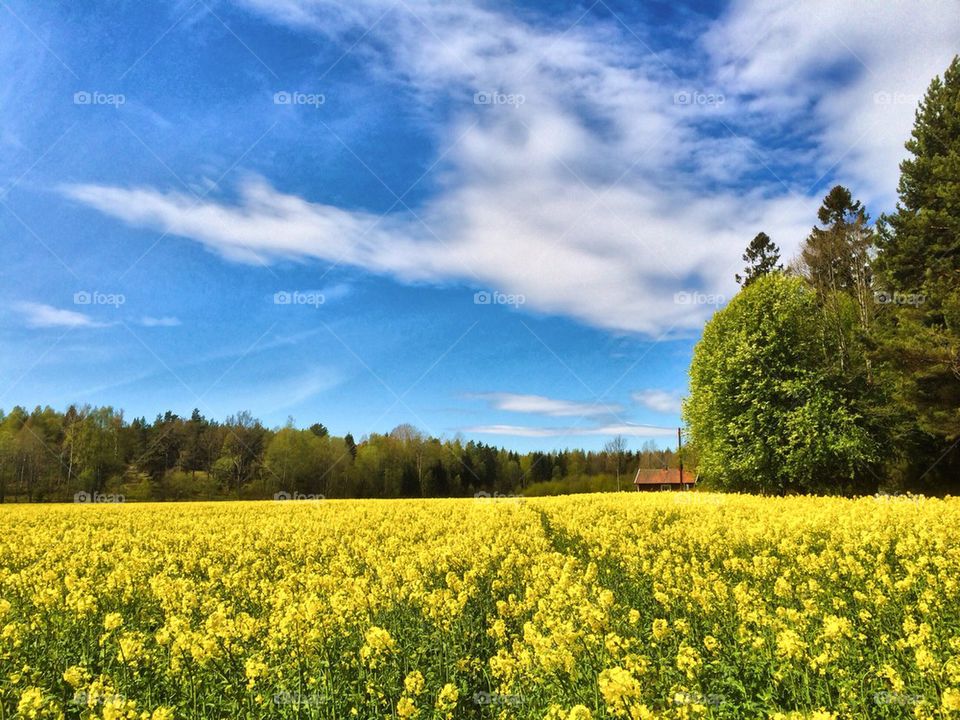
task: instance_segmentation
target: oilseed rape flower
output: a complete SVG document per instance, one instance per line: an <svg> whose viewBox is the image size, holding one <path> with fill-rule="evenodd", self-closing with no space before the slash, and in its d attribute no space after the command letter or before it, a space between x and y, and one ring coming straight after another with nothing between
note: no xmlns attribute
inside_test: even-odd
<svg viewBox="0 0 960 720"><path fill-rule="evenodd" d="M459 691L457 687L450 683L448 683L443 686L438 695L435 706L439 713L448 718L452 718L454 710L456 709L459 697Z"/></svg>
<svg viewBox="0 0 960 720"><path fill-rule="evenodd" d="M945 689L941 698L941 705L944 710L950 712L960 712L960 689L954 688Z"/></svg>
<svg viewBox="0 0 960 720"><path fill-rule="evenodd" d="M384 656L394 649L395 643L389 632L379 627L373 626L364 635L365 643L360 651L360 657L365 660L368 666L372 669L378 666Z"/></svg>
<svg viewBox="0 0 960 720"><path fill-rule="evenodd" d="M747 717L787 720L875 717L960 718L960 499L879 502L876 498L772 498L698 493L682 504L669 493L618 494L526 499L525 503L478 503L471 500L329 501L322 503L209 503L0 507L0 717L102 720L202 720L232 716L254 720L340 717L433 720L476 716L519 720L666 719Z"/></svg>
<svg viewBox="0 0 960 720"><path fill-rule="evenodd" d="M642 687L639 681L627 670L621 667L615 667L601 671L598 682L600 693L604 700L608 711L616 717L628 717L631 709L642 695Z"/></svg>
<svg viewBox="0 0 960 720"><path fill-rule="evenodd" d="M21 695L16 706L18 717L34 720L46 719L55 720L62 720L64 714L53 705L52 700L46 697L41 689L36 687L29 687Z"/></svg>
<svg viewBox="0 0 960 720"><path fill-rule="evenodd" d="M248 689L252 689L256 684L258 680L266 675L269 669L267 665L261 661L255 658L250 658L245 661L244 668L245 676L247 681L246 685Z"/></svg>
<svg viewBox="0 0 960 720"><path fill-rule="evenodd" d="M62 673L62 679L75 688L79 687L88 679L89 675L83 667L74 665L70 667Z"/></svg>
<svg viewBox="0 0 960 720"><path fill-rule="evenodd" d="M419 712L413 700L408 697L403 697L397 702L396 711L397 716L402 720L406 720L410 718L415 718L419 713Z"/></svg>
<svg viewBox="0 0 960 720"><path fill-rule="evenodd" d="M682 642L677 653L676 662L677 668L685 673L688 679L693 679L697 670L702 664L702 659L697 651L685 643Z"/></svg>
<svg viewBox="0 0 960 720"><path fill-rule="evenodd" d="M404 688L406 692L414 696L418 696L424 691L425 685L425 681L424 677L420 671L414 671L409 673L404 680Z"/></svg>
<svg viewBox="0 0 960 720"><path fill-rule="evenodd" d="M103 622L103 626L106 631L110 632L119 628L123 625L123 618L121 614L114 612L106 615Z"/></svg>

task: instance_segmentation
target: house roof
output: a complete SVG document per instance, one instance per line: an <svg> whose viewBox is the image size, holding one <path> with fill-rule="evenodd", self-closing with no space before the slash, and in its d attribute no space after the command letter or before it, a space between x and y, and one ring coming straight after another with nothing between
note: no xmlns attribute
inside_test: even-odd
<svg viewBox="0 0 960 720"><path fill-rule="evenodd" d="M689 473L684 473L683 480L680 479L680 470L675 468L653 469L639 468L634 481L634 485L651 485L674 484L691 484L695 483L695 477Z"/></svg>

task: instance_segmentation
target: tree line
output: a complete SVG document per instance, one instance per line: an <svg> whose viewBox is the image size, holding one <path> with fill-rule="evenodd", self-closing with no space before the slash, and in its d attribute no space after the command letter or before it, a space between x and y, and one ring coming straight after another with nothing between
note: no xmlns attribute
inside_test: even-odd
<svg viewBox="0 0 960 720"><path fill-rule="evenodd" d="M634 452L615 439L602 451L571 450L519 453L480 442L429 437L410 425L401 425L386 434L372 434L356 441L350 433L334 438L321 422L301 430L289 422L281 428L267 428L246 410L220 421L209 419L196 410L187 418L168 411L149 422L144 418L125 419L123 412L109 407L71 406L62 413L49 407L0 411L0 502L35 501L70 501L77 497L121 496L126 500L250 499L279 497L374 498L472 496L479 493L539 495L616 489L618 480L628 490L636 467L672 467L677 463L676 453L648 442Z"/></svg>
<svg viewBox="0 0 960 720"><path fill-rule="evenodd" d="M900 173L897 207L874 223L849 188L837 185L828 192L798 256L783 267L777 245L762 232L746 248L740 293L708 323L694 353L684 416L699 454L701 477L716 488L776 493L811 492L856 494L880 490L955 493L960 483L960 139L960 55L943 74L932 81L918 109Z"/></svg>

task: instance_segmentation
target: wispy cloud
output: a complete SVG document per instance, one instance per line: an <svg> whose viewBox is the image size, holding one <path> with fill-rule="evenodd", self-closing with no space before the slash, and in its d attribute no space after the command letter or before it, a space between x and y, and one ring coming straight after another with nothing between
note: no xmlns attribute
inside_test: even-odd
<svg viewBox="0 0 960 720"><path fill-rule="evenodd" d="M858 195L888 208L893 200L905 142L911 130L916 107L932 77L942 73L958 49L960 10L955 0L932 0L922 3L899 0L888 2L814 0L802 3L744 0L734 3L701 40L709 55L710 72L720 85L746 98L742 111L756 122L778 133L784 128L808 127L817 152L806 157L816 176L834 171L841 181L849 183ZM838 82L837 69L844 69L845 79Z"/></svg>
<svg viewBox="0 0 960 720"><path fill-rule="evenodd" d="M234 201L212 195L203 199L161 188L92 183L68 185L63 191L74 200L130 224L193 240L233 261L259 264L297 257L356 267L403 281L456 282L525 296L525 309L568 316L593 326L653 335L696 332L717 306L696 297L730 297L744 245L762 228L791 256L809 229L822 189L813 182L819 176L849 181L866 200L890 200L914 105L898 99L919 96L932 74L943 70L956 48L960 19L954 2L882 3L816 1L795 5L747 0L733 4L689 49L703 57L694 77L678 57L636 52L637 38L618 22L587 17L570 28L478 4L357 0L348 9L327 0L286 1L242 0L248 10L301 33L327 35L346 42L362 27L361 48L372 69L406 86L411 102L445 108L433 121L442 184L410 213L403 206L388 216L316 202L278 190L268 178L247 178ZM523 99L522 103L477 102L475 94L489 91ZM784 126L797 136L782 144ZM350 136L338 139L354 154ZM718 95L724 102L698 102Z"/></svg>
<svg viewBox="0 0 960 720"><path fill-rule="evenodd" d="M178 318L170 316L159 317L145 316L140 319L140 324L144 327L175 327L182 324Z"/></svg>
<svg viewBox="0 0 960 720"><path fill-rule="evenodd" d="M659 389L646 389L634 393L632 397L636 402L649 409L660 413L669 414L680 414L681 394L674 391L667 391Z"/></svg>
<svg viewBox="0 0 960 720"><path fill-rule="evenodd" d="M21 319L28 327L39 328L91 328L106 327L106 323L96 321L89 316L75 311L57 308L47 304L31 302L21 302L14 305Z"/></svg>
<svg viewBox="0 0 960 720"><path fill-rule="evenodd" d="M730 136L706 144L699 128L705 113L675 104L674 95L687 87L654 57L639 57L620 25L586 20L567 31L468 3L441 5L413 2L409 11L392 3L358 2L345 14L326 2L279 4L256 0L246 4L255 11L301 32L348 33L357 27L370 28L369 41L386 49L378 69L408 83L413 102L437 102L450 108L448 121L434 125L443 184L410 214L404 207L387 216L316 202L279 191L268 179L251 177L240 184L237 200L196 197L160 188L86 183L63 188L68 197L130 224L188 238L235 262L264 263L286 258L305 258L357 267L404 281L455 282L524 296L527 309L572 317L592 326L652 334L695 332L714 309L710 305L676 301L677 292L694 290L713 295L728 295L739 252L760 226L775 236L805 232L814 208L784 197L770 197L769 187L746 191L733 185L756 165L748 145ZM703 157L737 175L708 195L703 186L718 184L711 174L697 172ZM475 103L475 93L490 90L524 96L522 106Z"/></svg>
<svg viewBox="0 0 960 720"><path fill-rule="evenodd" d="M329 367L315 367L301 373L254 384L244 384L238 389L235 385L222 387L218 384L205 392L204 401L212 413L226 414L240 408L258 408L260 412L270 414L282 411L294 411L303 404L337 386L344 381L344 376L339 370Z"/></svg>
<svg viewBox="0 0 960 720"><path fill-rule="evenodd" d="M595 402L580 402L551 398L544 396L528 394L500 393L474 393L467 397L486 400L491 408L509 412L544 415L554 417L585 417L604 416L618 413L622 411L623 407L615 403Z"/></svg>
<svg viewBox="0 0 960 720"><path fill-rule="evenodd" d="M493 424L463 428L463 432L511 437L542 438L612 436L618 435L647 438L660 437L672 437L677 430L651 426L629 424L612 424L588 427L567 427L523 426L504 424Z"/></svg>

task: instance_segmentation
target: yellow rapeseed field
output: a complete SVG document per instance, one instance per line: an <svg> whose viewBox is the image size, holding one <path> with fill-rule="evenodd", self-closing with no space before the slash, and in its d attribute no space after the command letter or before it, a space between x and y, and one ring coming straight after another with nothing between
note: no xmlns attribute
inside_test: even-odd
<svg viewBox="0 0 960 720"><path fill-rule="evenodd" d="M0 718L361 718L548 718L555 720L678 718L960 718L960 501L901 498L823 499L656 493L592 495L539 499L502 498L408 501L368 500L0 507Z"/></svg>

